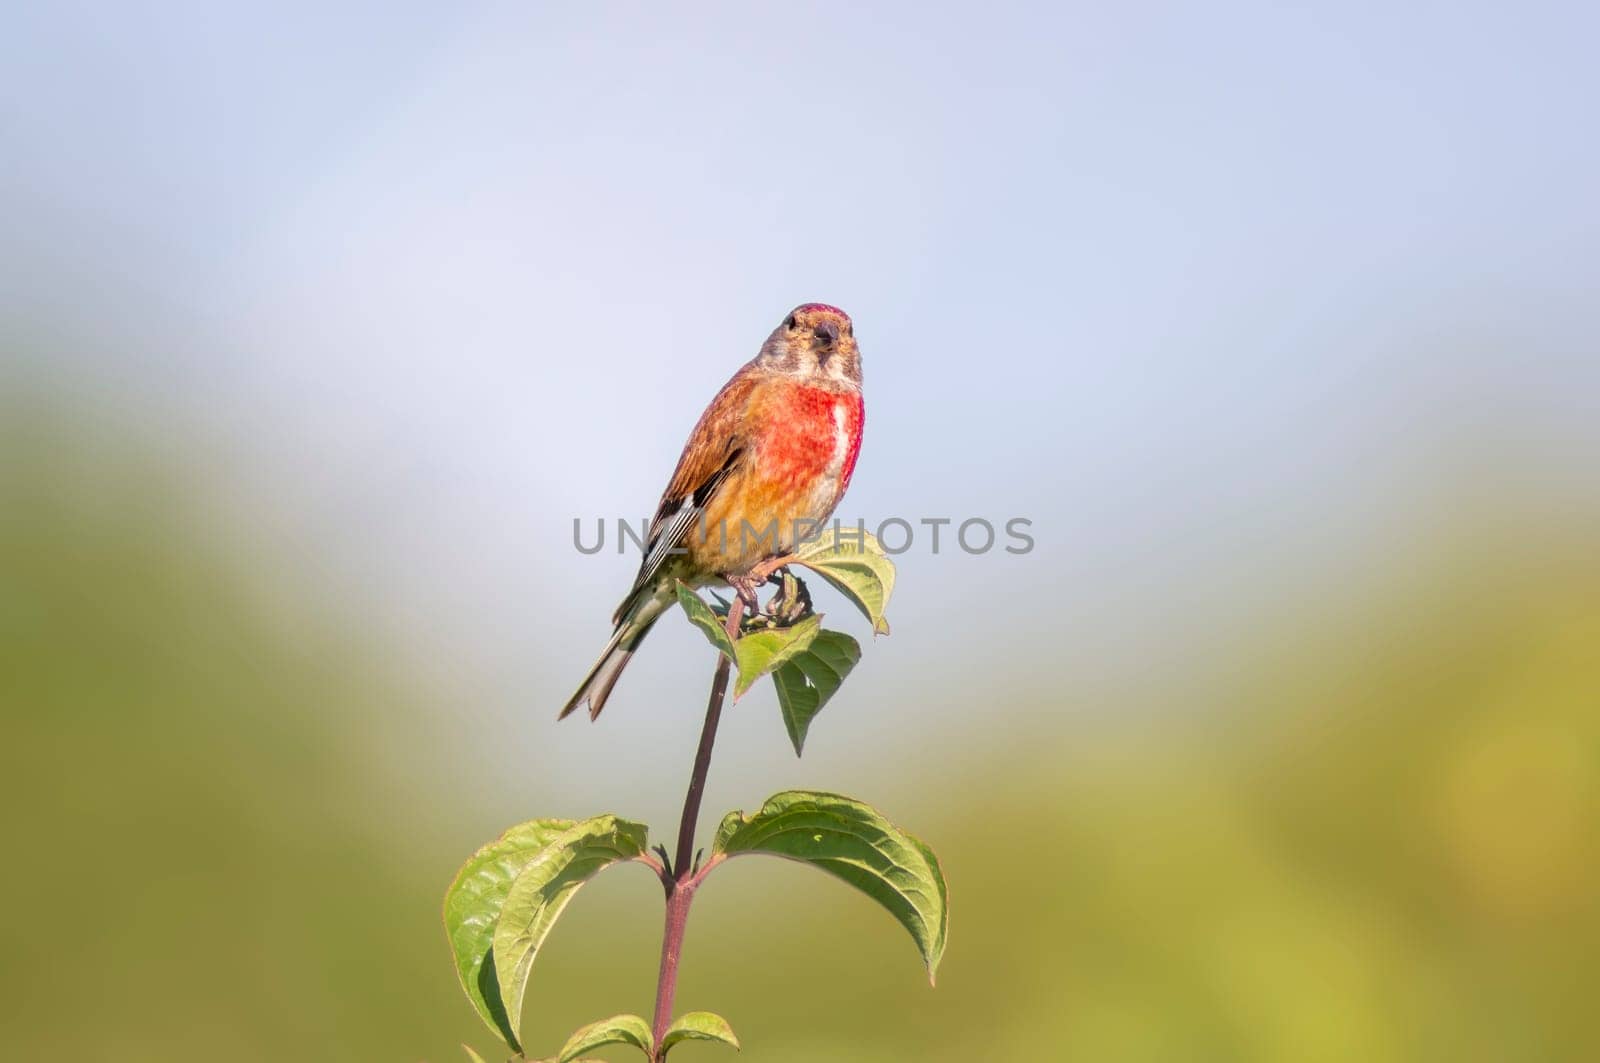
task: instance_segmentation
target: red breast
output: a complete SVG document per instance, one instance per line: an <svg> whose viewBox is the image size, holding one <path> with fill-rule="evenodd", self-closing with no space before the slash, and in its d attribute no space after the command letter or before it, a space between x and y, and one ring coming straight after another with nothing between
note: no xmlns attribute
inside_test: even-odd
<svg viewBox="0 0 1600 1063"><path fill-rule="evenodd" d="M691 558L704 568L735 571L793 547L797 528L804 533L806 521L826 521L849 484L860 446L864 409L859 393L828 389L780 378L763 381L752 391L744 420L744 434L751 449L749 458L710 503L706 515L710 529L728 528L729 541L714 548L698 541L688 544ZM760 531L775 523L779 534L775 545L737 541L744 524Z"/></svg>
<svg viewBox="0 0 1600 1063"><path fill-rule="evenodd" d="M760 462L765 478L775 488L785 488L800 495L809 495L824 479L833 490L826 507L829 511L847 487L859 452L864 409L860 393L846 393L802 385L787 385L772 399L774 407L762 433ZM798 514L822 516L827 514Z"/></svg>

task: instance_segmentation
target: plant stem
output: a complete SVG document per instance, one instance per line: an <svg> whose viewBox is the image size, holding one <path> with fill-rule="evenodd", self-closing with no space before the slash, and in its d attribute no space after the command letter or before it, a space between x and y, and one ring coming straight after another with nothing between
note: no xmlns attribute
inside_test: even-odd
<svg viewBox="0 0 1600 1063"><path fill-rule="evenodd" d="M663 1059L661 1043L671 1022L679 964L689 908L695 891L694 886L679 884L667 899L664 934L654 1016L652 1025L655 1048L654 1061Z"/></svg>
<svg viewBox="0 0 1600 1063"><path fill-rule="evenodd" d="M661 1042L671 1021L682 947L690 905L701 878L694 866L694 837L715 740L730 674L730 660L719 652L702 730L680 821L676 855L665 881L667 893L664 931L653 1022L656 1063L663 1058ZM744 610L744 602L736 595L730 606L725 628L730 640L737 639Z"/></svg>

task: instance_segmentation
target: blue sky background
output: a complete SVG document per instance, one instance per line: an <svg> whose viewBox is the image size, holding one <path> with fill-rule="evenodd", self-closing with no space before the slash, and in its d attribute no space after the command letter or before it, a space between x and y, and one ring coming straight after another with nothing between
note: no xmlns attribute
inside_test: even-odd
<svg viewBox="0 0 1600 1063"><path fill-rule="evenodd" d="M552 10L517 4L438 9L392 5L114 8L68 4L11 13L3 64L5 290L22 316L72 330L64 373L86 378L112 404L163 423L174 408L209 433L187 458L230 484L253 514L245 532L337 585L380 596L426 666L490 678L493 727L524 720L510 749L553 744L582 766L592 746L663 738L682 721L645 701L653 685L690 686L703 664L689 632L660 633L623 686L608 736L538 725L582 673L634 562L572 552L570 518L648 513L698 410L792 303L827 299L855 314L865 354L869 426L848 515L1032 518L1039 547L1027 558L906 555L894 639L871 653L856 682L879 727L988 731L993 707L925 709L879 697L894 689L971 690L979 667L952 644L1004 669L1008 646L1043 644L1081 678L1137 665L1149 643L1204 644L1222 616L1323 573L1367 565L1406 507L1483 483L1476 467L1507 447L1534 448L1538 475L1592 476L1600 386L1592 260L1599 228L1592 10L1582 5L984 5L732 5L691 18L648 4ZM995 622L1013 598L1037 608L1021 632Z"/></svg>

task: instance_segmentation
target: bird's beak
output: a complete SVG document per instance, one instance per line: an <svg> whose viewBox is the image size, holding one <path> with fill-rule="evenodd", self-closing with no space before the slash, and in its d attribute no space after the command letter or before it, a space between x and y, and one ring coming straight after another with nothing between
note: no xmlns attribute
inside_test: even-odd
<svg viewBox="0 0 1600 1063"><path fill-rule="evenodd" d="M839 337L839 329L836 323L830 322L825 322L816 326L814 330L814 336L819 346L831 353L837 344Z"/></svg>

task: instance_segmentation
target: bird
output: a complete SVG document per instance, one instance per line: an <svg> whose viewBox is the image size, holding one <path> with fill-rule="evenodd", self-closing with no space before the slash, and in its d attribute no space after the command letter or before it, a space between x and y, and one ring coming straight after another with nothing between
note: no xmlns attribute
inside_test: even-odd
<svg viewBox="0 0 1600 1063"><path fill-rule="evenodd" d="M614 631L596 663L557 717L563 719L587 703L590 719L597 719L621 674L645 636L675 600L678 581L694 588L727 583L754 613L756 608L754 571L765 562L789 555L801 539L817 532L831 516L848 487L859 455L865 416L860 355L850 316L836 306L813 302L796 306L769 335L754 358L737 370L707 406L690 433L645 535L641 563L633 583L612 617Z"/></svg>

